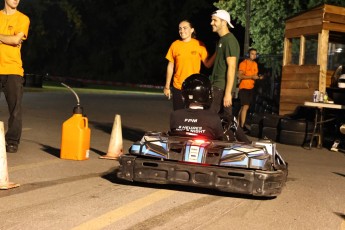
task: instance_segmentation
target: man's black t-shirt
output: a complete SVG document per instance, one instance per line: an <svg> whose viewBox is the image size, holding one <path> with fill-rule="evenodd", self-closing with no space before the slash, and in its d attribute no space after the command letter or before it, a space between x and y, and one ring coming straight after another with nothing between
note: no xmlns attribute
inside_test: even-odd
<svg viewBox="0 0 345 230"><path fill-rule="evenodd" d="M170 120L170 129L173 133L174 131L183 132L188 132L197 134L213 140L222 139L223 133L223 129L220 118L217 114L210 110L196 109L192 109L188 108L190 109L185 109L177 110L171 113Z"/></svg>

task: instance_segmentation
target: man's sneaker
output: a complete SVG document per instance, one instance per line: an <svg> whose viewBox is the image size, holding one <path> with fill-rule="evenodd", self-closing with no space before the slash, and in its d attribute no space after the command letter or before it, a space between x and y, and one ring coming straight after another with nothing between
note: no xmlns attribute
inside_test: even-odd
<svg viewBox="0 0 345 230"><path fill-rule="evenodd" d="M337 153L338 149L338 146L340 142L339 140L335 140L331 148L331 151L336 151Z"/></svg>
<svg viewBox="0 0 345 230"><path fill-rule="evenodd" d="M18 145L16 144L7 144L6 147L6 152L11 153L16 153L18 149Z"/></svg>

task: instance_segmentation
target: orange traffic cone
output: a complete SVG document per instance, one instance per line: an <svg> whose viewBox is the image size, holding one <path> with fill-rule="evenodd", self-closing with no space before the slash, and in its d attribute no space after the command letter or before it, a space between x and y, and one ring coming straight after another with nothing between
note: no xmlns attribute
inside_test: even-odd
<svg viewBox="0 0 345 230"><path fill-rule="evenodd" d="M123 143L122 136L121 123L121 119L120 115L115 115L114 124L113 124L111 136L109 145L108 150L106 155L100 157L100 158L105 159L111 159L115 160L119 158L123 153Z"/></svg>
<svg viewBox="0 0 345 230"><path fill-rule="evenodd" d="M0 189L4 190L5 189L9 189L21 186L18 184L13 183L9 182L8 170L7 163L7 159L5 142L4 131L4 125L2 121L0 121Z"/></svg>

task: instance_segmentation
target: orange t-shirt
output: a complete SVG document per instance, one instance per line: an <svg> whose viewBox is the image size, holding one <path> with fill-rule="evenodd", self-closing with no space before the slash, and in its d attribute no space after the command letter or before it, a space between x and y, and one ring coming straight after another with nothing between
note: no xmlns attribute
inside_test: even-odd
<svg viewBox="0 0 345 230"><path fill-rule="evenodd" d="M166 59L170 62L174 63L174 67L173 86L178 89L181 89L183 81L188 77L193 74L200 73L201 61L203 61L207 58L208 54L205 46L202 42L192 38L190 42L184 42L180 40L176 40L176 41L172 43L166 55Z"/></svg>
<svg viewBox="0 0 345 230"><path fill-rule="evenodd" d="M241 71L243 72L245 76L253 76L258 74L258 67L256 62L247 59L243 61L242 61L239 66L239 71ZM251 79L242 79L239 86L239 89L253 89L255 81Z"/></svg>
<svg viewBox="0 0 345 230"><path fill-rule="evenodd" d="M11 74L23 76L24 72L22 65L21 54L20 50L22 45L17 46L13 46L5 44L0 44L0 74ZM0 34L5 35L15 35L21 32L25 33L24 34L23 40L27 39L30 21L28 17L17 10L13 15L7 15L0 11Z"/></svg>

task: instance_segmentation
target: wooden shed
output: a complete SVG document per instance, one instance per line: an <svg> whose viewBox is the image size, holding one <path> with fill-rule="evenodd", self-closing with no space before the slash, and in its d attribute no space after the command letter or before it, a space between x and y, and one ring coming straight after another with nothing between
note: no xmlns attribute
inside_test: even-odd
<svg viewBox="0 0 345 230"><path fill-rule="evenodd" d="M305 101L311 101L315 89L325 92L331 81L331 75L339 65L345 64L345 8L333 5L323 4L286 20L282 74L279 115L290 113L299 105L303 105Z"/></svg>

